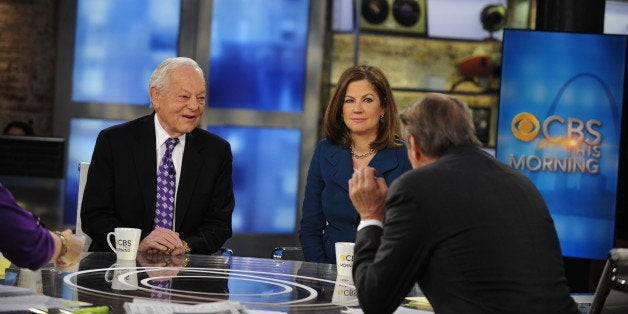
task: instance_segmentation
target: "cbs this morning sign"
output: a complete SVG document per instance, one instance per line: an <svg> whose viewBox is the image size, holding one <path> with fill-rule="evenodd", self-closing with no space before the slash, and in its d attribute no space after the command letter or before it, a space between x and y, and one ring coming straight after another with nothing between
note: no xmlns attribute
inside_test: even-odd
<svg viewBox="0 0 628 314"><path fill-rule="evenodd" d="M564 256L598 259L605 259L614 242L614 237L617 185L618 181L622 106L626 76L626 61L627 37L618 35L583 34L519 30L504 30L502 68L496 158L527 175L535 184L542 194L552 215Z"/></svg>

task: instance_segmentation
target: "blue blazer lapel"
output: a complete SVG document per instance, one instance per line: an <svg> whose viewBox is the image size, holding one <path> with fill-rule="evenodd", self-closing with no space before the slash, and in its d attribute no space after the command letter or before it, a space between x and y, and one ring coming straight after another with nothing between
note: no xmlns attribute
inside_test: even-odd
<svg viewBox="0 0 628 314"><path fill-rule="evenodd" d="M369 166L376 169L379 177L383 177L383 175L389 171L394 169L398 167L399 163L397 153L400 150L390 149L385 149L378 151L369 164Z"/></svg>
<svg viewBox="0 0 628 314"><path fill-rule="evenodd" d="M202 146L197 143L193 132L186 134L186 143L184 149L180 178L176 200L175 221L175 230L179 230L183 221L183 219L190 206L191 198L198 179L203 162L200 153Z"/></svg>
<svg viewBox="0 0 628 314"><path fill-rule="evenodd" d="M324 157L328 164L331 168L328 173L330 173L330 179L343 189L348 192L348 181L351 177L353 173L353 166L351 160L350 154L347 150L333 144L326 153Z"/></svg>
<svg viewBox="0 0 628 314"><path fill-rule="evenodd" d="M156 196L156 172L157 166L154 122L154 113L146 118L135 133L135 144L132 148L136 172L136 176L141 187L145 210L147 219L145 223L153 224L155 212Z"/></svg>

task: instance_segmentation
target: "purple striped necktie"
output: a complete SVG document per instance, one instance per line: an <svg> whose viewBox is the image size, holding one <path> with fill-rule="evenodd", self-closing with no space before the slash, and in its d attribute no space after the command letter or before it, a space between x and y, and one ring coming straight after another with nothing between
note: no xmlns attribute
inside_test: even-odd
<svg viewBox="0 0 628 314"><path fill-rule="evenodd" d="M166 145L166 151L161 160L158 170L156 196L156 210L154 222L155 228L160 227L172 230L174 210L174 202L176 193L176 173L172 159L172 152L174 148L179 142L179 138L170 138L165 141Z"/></svg>

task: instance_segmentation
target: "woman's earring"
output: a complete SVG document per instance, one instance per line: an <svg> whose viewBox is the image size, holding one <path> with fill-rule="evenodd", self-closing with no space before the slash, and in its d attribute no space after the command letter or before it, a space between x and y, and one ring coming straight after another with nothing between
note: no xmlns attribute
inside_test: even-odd
<svg viewBox="0 0 628 314"><path fill-rule="evenodd" d="M382 123L384 122L384 114L381 114L379 118L381 119L379 119L381 124Z"/></svg>

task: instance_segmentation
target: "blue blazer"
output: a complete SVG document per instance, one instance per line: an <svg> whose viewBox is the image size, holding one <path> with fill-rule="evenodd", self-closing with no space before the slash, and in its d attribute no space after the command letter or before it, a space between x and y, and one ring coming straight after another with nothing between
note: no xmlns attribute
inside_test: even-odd
<svg viewBox="0 0 628 314"><path fill-rule="evenodd" d="M352 204L348 194L348 181L354 173L350 152L338 145L334 145L323 139L318 144L315 150L309 167L302 210L302 216L299 235L305 259L310 262L335 263L335 242L354 242L359 221L359 215ZM368 165L375 168L379 176L384 177L388 186L398 177L412 167L407 157L407 150L404 142L403 146L393 149L385 149L377 152Z"/></svg>

